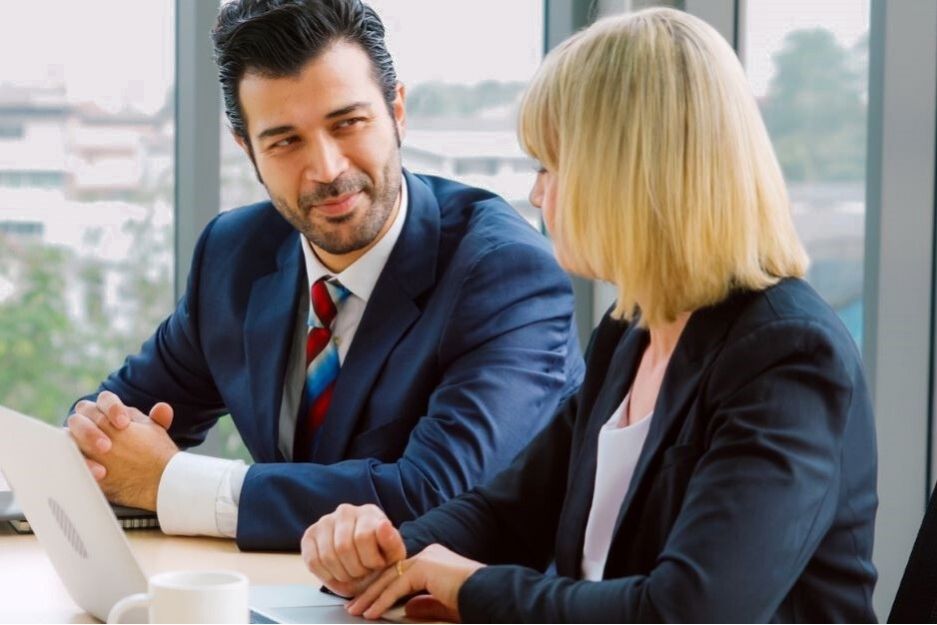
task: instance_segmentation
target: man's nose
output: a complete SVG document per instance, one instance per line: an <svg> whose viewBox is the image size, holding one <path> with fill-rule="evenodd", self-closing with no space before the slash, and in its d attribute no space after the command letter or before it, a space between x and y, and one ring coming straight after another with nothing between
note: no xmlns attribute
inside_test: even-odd
<svg viewBox="0 0 937 625"><path fill-rule="evenodd" d="M327 184L332 182L342 174L348 168L348 161L337 142L329 138L320 138L307 144L307 154L303 177L310 182Z"/></svg>

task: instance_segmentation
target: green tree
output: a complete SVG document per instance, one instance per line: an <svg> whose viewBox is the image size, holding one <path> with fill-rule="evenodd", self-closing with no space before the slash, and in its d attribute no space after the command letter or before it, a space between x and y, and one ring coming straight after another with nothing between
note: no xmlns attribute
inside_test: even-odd
<svg viewBox="0 0 937 625"><path fill-rule="evenodd" d="M865 165L866 108L862 76L851 59L853 55L839 44L830 30L818 28L789 32L782 48L774 57L775 70L763 107L763 115L785 175L789 181L856 181L864 179Z"/></svg>
<svg viewBox="0 0 937 625"><path fill-rule="evenodd" d="M68 250L42 244L38 241L20 241L0 237L4 254L0 255L0 278L15 285L11 294L0 303L0 363L0 403L54 423L61 423L68 407L80 393L96 386L106 366L101 350L88 349L88 335L68 313L65 295L70 268L76 260Z"/></svg>

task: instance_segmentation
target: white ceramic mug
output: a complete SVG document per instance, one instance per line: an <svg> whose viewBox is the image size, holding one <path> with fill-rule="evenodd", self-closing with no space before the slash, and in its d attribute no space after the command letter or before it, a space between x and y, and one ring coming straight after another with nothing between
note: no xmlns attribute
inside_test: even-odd
<svg viewBox="0 0 937 625"><path fill-rule="evenodd" d="M249 623L248 590L248 579L243 574L232 571L177 571L157 574L148 579L148 593L138 593L123 598L112 607L107 618L107 623L119 623L129 610L148 607L149 623Z"/></svg>

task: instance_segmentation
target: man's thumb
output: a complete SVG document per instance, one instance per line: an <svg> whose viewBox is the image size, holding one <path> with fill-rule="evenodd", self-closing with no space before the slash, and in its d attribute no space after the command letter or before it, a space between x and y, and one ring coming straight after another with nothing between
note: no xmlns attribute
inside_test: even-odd
<svg viewBox="0 0 937 625"><path fill-rule="evenodd" d="M376 531L378 544L387 562L391 563L406 559L406 548L399 532L393 526L390 521L386 520L381 522Z"/></svg>
<svg viewBox="0 0 937 625"><path fill-rule="evenodd" d="M169 404L164 402L159 402L152 407L149 413L149 417L160 426L168 430L173 420L173 410Z"/></svg>

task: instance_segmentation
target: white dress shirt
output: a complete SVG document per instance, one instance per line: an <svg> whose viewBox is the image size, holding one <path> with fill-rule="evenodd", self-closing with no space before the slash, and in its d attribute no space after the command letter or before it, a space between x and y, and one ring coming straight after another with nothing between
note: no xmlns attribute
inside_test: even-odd
<svg viewBox="0 0 937 625"><path fill-rule="evenodd" d="M599 435L594 493L586 528L583 555L581 564L583 579L595 581L603 579L604 570L617 518L633 477L634 471L648 433L653 412L643 419L625 427L620 427L629 408L630 392L600 430Z"/></svg>
<svg viewBox="0 0 937 625"><path fill-rule="evenodd" d="M234 537L236 533L239 498L248 469L244 462L179 452L169 461L160 480L157 499L157 513L161 529L168 534ZM402 176L399 209L390 228L374 246L341 273L334 276L350 293L338 310L333 326L333 339L337 345L340 364L344 360L378 279L402 231L408 208L408 193L406 181ZM305 237L300 234L298 238L304 255L308 287L302 297L292 332L294 336L285 378L279 418L278 449L287 460L291 459L298 409L306 374L305 347L311 285L321 277L334 275L318 259Z"/></svg>

